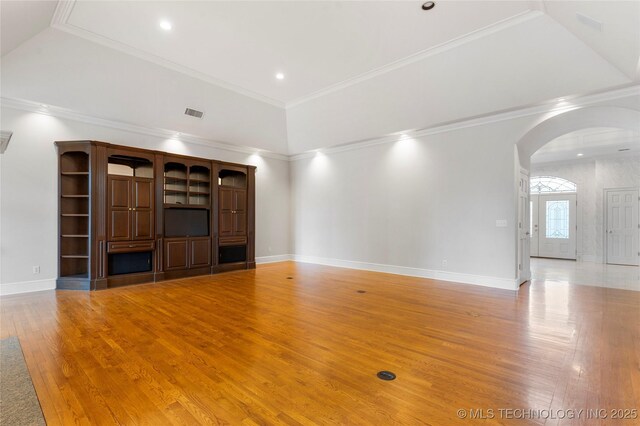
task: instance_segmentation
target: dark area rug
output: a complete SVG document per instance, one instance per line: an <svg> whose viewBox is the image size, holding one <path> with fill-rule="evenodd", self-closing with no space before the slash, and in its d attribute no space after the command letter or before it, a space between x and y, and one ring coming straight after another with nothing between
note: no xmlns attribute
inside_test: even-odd
<svg viewBox="0 0 640 426"><path fill-rule="evenodd" d="M11 337L0 340L0 426L46 425L37 396L26 365L18 337Z"/></svg>

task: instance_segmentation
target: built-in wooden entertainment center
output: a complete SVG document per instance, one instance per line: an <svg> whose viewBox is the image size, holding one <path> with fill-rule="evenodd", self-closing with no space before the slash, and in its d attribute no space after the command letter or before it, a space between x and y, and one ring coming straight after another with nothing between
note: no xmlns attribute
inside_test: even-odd
<svg viewBox="0 0 640 426"><path fill-rule="evenodd" d="M255 268L255 167L207 159L183 156L92 141L56 141L59 157L59 268L58 289L92 290L242 269Z"/></svg>

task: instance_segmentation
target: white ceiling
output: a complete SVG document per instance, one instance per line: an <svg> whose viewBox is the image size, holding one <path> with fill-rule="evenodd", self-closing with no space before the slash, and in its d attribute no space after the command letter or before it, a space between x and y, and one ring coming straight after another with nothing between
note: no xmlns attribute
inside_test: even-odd
<svg viewBox="0 0 640 426"><path fill-rule="evenodd" d="M551 141L535 153L530 159L533 164L562 161L584 161L588 159L610 157L616 157L636 155L640 155L640 132L634 131L610 128L588 128L566 134Z"/></svg>
<svg viewBox="0 0 640 426"><path fill-rule="evenodd" d="M53 14L56 7L57 2L53 1L0 1L0 52L2 56L8 53L49 26Z"/></svg>
<svg viewBox="0 0 640 426"><path fill-rule="evenodd" d="M433 11L421 11L421 1L378 1L356 2L324 1L234 1L218 2L110 1L0 1L2 16L2 96L53 105L99 118L188 134L207 139L289 154L371 138L409 129L419 129L515 109L561 97L606 90L640 81L640 2L512 1L438 1ZM185 106L205 111L202 121L184 117ZM174 27L168 33L159 28L160 19L170 20ZM602 28L584 25L584 16ZM283 82L275 79L276 71L287 75Z"/></svg>
<svg viewBox="0 0 640 426"><path fill-rule="evenodd" d="M420 10L421 1L399 1L338 2L334 1L244 2L144 2L114 1L106 2L77 0L66 20L60 27L73 33L123 50L128 53L155 57L200 74L284 103L290 102L346 80L459 38L527 11L529 2L482 1L439 2L431 11ZM172 31L164 31L158 25L163 18L173 23ZM286 77L282 82L274 77L277 72L283 72Z"/></svg>

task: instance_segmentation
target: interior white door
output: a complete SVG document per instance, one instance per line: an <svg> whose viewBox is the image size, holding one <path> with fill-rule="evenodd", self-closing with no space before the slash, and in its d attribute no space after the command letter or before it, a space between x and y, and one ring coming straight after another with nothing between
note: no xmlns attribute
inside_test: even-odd
<svg viewBox="0 0 640 426"><path fill-rule="evenodd" d="M539 195L533 193L530 197L530 231L531 235L530 246L530 252L531 256L535 257L539 256Z"/></svg>
<svg viewBox="0 0 640 426"><path fill-rule="evenodd" d="M541 194L538 201L539 205L539 233L538 256L544 257L576 260L576 194Z"/></svg>
<svg viewBox="0 0 640 426"><path fill-rule="evenodd" d="M639 191L637 190L613 190L607 191L607 225L606 229L607 251L607 263L626 265L639 265L639 249L638 245L639 233L638 223L639 219Z"/></svg>

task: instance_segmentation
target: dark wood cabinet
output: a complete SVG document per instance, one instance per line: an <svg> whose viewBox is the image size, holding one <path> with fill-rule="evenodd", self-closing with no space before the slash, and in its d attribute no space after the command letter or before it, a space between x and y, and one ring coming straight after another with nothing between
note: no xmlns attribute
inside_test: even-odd
<svg viewBox="0 0 640 426"><path fill-rule="evenodd" d="M249 216L250 200L253 195L249 177L253 175L254 169L250 167L239 167L235 165L223 164L218 167L218 232L217 261L221 268L225 269L231 264L254 263L252 239L254 226L253 215ZM251 207L253 202L251 199Z"/></svg>
<svg viewBox="0 0 640 426"><path fill-rule="evenodd" d="M211 225L211 206L212 202L211 191L211 162L198 159L174 156L164 156L163 201L162 207L164 212L162 218L164 229L165 242L164 263L166 272L185 270L189 273L200 268L210 268L212 262Z"/></svg>
<svg viewBox="0 0 640 426"><path fill-rule="evenodd" d="M115 176L108 176L108 184L109 232L108 237L109 241L136 240L154 239L153 200L153 179Z"/></svg>
<svg viewBox="0 0 640 426"><path fill-rule="evenodd" d="M189 265L189 246L187 237L182 239L165 239L165 270L168 271L184 269L187 269Z"/></svg>
<svg viewBox="0 0 640 426"><path fill-rule="evenodd" d="M108 182L109 200L108 204L109 212L109 227L108 241L131 240L131 216L130 212L131 190L131 182L129 178L123 177L118 177L108 176Z"/></svg>
<svg viewBox="0 0 640 426"><path fill-rule="evenodd" d="M137 240L150 239L154 239L154 205L153 201L154 195L153 180L149 179L134 178L132 184L133 189L132 194L132 227L133 233L132 237Z"/></svg>
<svg viewBox="0 0 640 426"><path fill-rule="evenodd" d="M207 267L211 266L211 239L208 237L190 237L188 238L175 238L165 239L165 252L164 263L165 271L171 271Z"/></svg>
<svg viewBox="0 0 640 426"><path fill-rule="evenodd" d="M199 158L177 155L92 141L56 141L59 154L59 277L56 286L61 289L96 289L254 267L254 167Z"/></svg>
<svg viewBox="0 0 640 426"><path fill-rule="evenodd" d="M246 203L247 192L243 189L234 189L221 187L219 191L220 197L219 206L219 221L220 237L226 237L241 236L246 235L247 226Z"/></svg>

